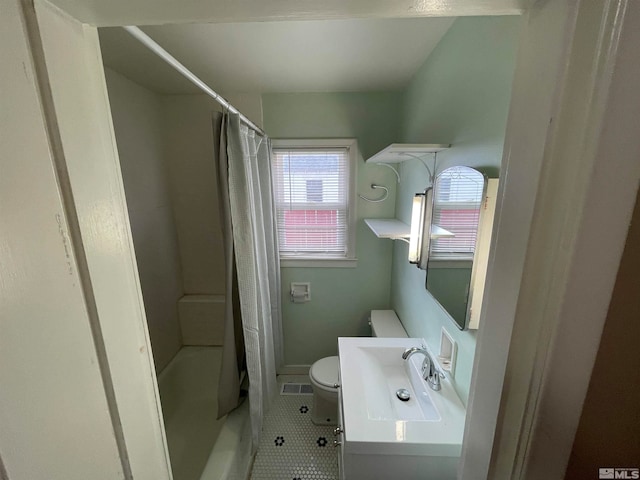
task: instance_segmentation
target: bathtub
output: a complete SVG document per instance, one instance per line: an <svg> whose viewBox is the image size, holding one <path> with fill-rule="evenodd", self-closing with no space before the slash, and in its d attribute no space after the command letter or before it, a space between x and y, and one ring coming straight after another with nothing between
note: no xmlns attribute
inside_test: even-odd
<svg viewBox="0 0 640 480"><path fill-rule="evenodd" d="M219 373L222 355L222 347L184 346L176 355L158 377L158 381L168 446L172 467L174 480L244 480L248 477L251 460L251 439L248 400L228 415L217 421L217 393Z"/></svg>

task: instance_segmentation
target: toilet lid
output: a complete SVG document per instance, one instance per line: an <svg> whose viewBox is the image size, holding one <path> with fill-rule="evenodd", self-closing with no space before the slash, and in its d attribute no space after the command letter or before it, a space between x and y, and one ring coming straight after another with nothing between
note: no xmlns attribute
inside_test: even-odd
<svg viewBox="0 0 640 480"><path fill-rule="evenodd" d="M310 369L310 376L319 384L327 387L334 388L334 385L338 383L339 371L339 356L332 356L330 357L323 358L315 362Z"/></svg>

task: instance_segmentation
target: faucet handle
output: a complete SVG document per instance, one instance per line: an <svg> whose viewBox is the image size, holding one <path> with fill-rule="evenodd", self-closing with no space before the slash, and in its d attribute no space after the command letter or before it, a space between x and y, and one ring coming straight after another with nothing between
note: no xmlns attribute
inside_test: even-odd
<svg viewBox="0 0 640 480"><path fill-rule="evenodd" d="M428 380L431 377L435 367L435 365L433 365L433 362L430 357L426 356L425 355L421 368L421 373L424 380Z"/></svg>
<svg viewBox="0 0 640 480"><path fill-rule="evenodd" d="M421 374L422 372L424 379L425 377L425 380L429 373L428 371L430 362L428 358L425 356L422 363L421 368Z"/></svg>

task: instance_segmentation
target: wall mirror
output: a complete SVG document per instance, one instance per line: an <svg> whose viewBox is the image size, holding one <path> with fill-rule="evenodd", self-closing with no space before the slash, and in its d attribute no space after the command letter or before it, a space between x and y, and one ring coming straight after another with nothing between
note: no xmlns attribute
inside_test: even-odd
<svg viewBox="0 0 640 480"><path fill-rule="evenodd" d="M436 176L433 187L433 199L431 203L430 227L424 229L424 234L430 237L427 263L426 288L449 314L459 329L476 328L482 300L495 203L495 194L497 190L497 179L489 181L481 172L469 167L457 166L446 169Z"/></svg>

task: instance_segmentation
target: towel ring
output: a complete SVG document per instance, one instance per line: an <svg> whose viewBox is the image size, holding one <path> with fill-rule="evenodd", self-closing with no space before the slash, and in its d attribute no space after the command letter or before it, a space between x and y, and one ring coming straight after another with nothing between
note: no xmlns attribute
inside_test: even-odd
<svg viewBox="0 0 640 480"><path fill-rule="evenodd" d="M380 198L376 199L371 199L364 196L360 194L358 194L359 198L360 198L368 202L375 203L383 202L383 201L387 199L389 194L389 190L387 187L380 185L375 184L371 184L371 188L374 189L382 189L384 190L384 194Z"/></svg>

